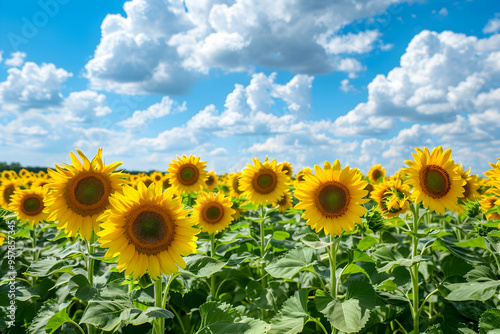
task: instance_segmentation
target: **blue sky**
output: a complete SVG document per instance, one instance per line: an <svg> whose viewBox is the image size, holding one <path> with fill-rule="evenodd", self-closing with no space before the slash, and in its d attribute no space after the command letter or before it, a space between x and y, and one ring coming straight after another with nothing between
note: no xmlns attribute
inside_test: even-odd
<svg viewBox="0 0 500 334"><path fill-rule="evenodd" d="M197 154L219 173L239 170L255 156L290 161L297 169L337 159L366 172L372 164L382 163L390 173L403 166L415 147L452 147L454 160L480 174L499 156L500 130L500 4L496 1L413 1L383 0L344 1L268 1L232 0L179 1L169 0L97 1L41 0L0 2L0 152L0 161L17 162L30 166L46 166L69 161L69 151L79 147L91 157L102 146L106 161L123 161L125 168L136 170L165 170L176 154Z"/></svg>

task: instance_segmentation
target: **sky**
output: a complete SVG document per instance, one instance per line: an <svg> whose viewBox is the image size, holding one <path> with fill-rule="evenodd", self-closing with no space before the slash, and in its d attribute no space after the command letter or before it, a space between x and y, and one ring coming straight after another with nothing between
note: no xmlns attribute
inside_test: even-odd
<svg viewBox="0 0 500 334"><path fill-rule="evenodd" d="M101 146L106 163L121 161L127 170L165 170L176 155L197 155L207 162L208 169L221 173L239 171L255 157L291 162L296 172L303 167L336 160L366 172L374 164L382 164L389 174L398 170L417 148L442 146L453 150L452 158L479 175L500 158L500 2L488 0L427 1L379 0L184 0L79 1L69 0L0 1L0 161L19 162L24 166L52 166L56 163L70 163L69 152L78 148L91 158Z"/></svg>

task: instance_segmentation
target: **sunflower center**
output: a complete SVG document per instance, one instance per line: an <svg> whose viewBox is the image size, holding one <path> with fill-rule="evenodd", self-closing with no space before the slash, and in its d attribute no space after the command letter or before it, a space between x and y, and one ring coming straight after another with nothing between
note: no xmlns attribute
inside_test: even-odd
<svg viewBox="0 0 500 334"><path fill-rule="evenodd" d="M141 243L149 245L154 245L160 243L164 239L168 232L168 228L162 216L155 212L148 211L144 211L138 215L135 219L132 224L132 231L134 235Z"/></svg>
<svg viewBox="0 0 500 334"><path fill-rule="evenodd" d="M302 174L301 175L297 177L297 179L300 183L301 182L305 181L305 177L304 176L306 175Z"/></svg>
<svg viewBox="0 0 500 334"><path fill-rule="evenodd" d="M287 176L291 176L292 171L288 166L284 166L282 170L284 171Z"/></svg>
<svg viewBox="0 0 500 334"><path fill-rule="evenodd" d="M44 207L43 204L42 200L37 196L33 196L24 199L22 209L25 214L30 215L36 215L42 211Z"/></svg>
<svg viewBox="0 0 500 334"><path fill-rule="evenodd" d="M203 210L202 216L205 221L211 224L214 224L223 219L224 213L222 206L218 203L210 203L210 204L206 206Z"/></svg>
<svg viewBox="0 0 500 334"><path fill-rule="evenodd" d="M6 187L3 194L4 198L4 201L8 204L9 204L11 200L10 199L14 192L14 189L13 189L9 187L7 189Z"/></svg>
<svg viewBox="0 0 500 334"><path fill-rule="evenodd" d="M325 215L331 217L337 217L342 215L346 212L349 205L350 199L350 195L348 190L345 185L337 181L333 181L325 184L319 188L315 199L318 209Z"/></svg>
<svg viewBox="0 0 500 334"><path fill-rule="evenodd" d="M285 194L277 203L280 207L281 206L285 205L287 201L286 202L287 198Z"/></svg>
<svg viewBox="0 0 500 334"><path fill-rule="evenodd" d="M209 175L206 181L206 185L209 186L213 185L215 181L214 177L211 175Z"/></svg>
<svg viewBox="0 0 500 334"><path fill-rule="evenodd" d="M277 182L277 176L273 171L269 170L264 170L259 172L253 177L252 182L253 187L255 191L261 194L267 194L271 192L276 188Z"/></svg>
<svg viewBox="0 0 500 334"><path fill-rule="evenodd" d="M374 170L372 174L372 176L374 180L378 180L381 176L382 178L382 173L381 171L377 169L378 170Z"/></svg>
<svg viewBox="0 0 500 334"><path fill-rule="evenodd" d="M191 185L195 184L198 180L199 173L197 168L193 165L192 164L188 164L181 167L178 173L178 181L184 185Z"/></svg>
<svg viewBox="0 0 500 334"><path fill-rule="evenodd" d="M465 185L463 186L464 190L464 192L461 198L464 199L465 199L469 196L470 190L469 182L466 181Z"/></svg>
<svg viewBox="0 0 500 334"><path fill-rule="evenodd" d="M446 195L449 191L451 186L450 183L450 178L447 171L442 168L442 167L434 165L428 165L424 170L423 181L425 189L428 195L434 198L440 198Z"/></svg>
<svg viewBox="0 0 500 334"><path fill-rule="evenodd" d="M79 180L74 190L74 194L76 199L80 204L87 205L92 205L98 203L101 199L105 192L105 187L101 180L94 176L89 176Z"/></svg>
<svg viewBox="0 0 500 334"><path fill-rule="evenodd" d="M244 192L239 189L239 182L238 177L235 177L233 180L232 184L233 186L234 191L235 191L239 196L242 192Z"/></svg>

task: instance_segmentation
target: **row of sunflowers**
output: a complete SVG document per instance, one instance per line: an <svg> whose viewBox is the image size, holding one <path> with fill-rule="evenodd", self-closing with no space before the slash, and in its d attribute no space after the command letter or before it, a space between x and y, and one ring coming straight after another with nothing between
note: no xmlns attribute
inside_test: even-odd
<svg viewBox="0 0 500 334"><path fill-rule="evenodd" d="M420 332L420 324L425 331L450 327L459 332L477 331L486 311L491 321L500 320L500 311L494 314L498 301L495 293L486 299L491 304L472 320L462 313L459 324L445 318L446 302L484 301L484 295L475 296L486 287L474 281L463 281L479 258L490 276L489 289L498 289L498 262L495 252L500 206L500 161L480 178L451 159L451 151L438 148L417 150L403 168L390 177L380 165L373 166L365 177L358 168L342 167L339 160L300 170L294 177L291 163L254 159L241 172L219 175L206 169L206 162L192 155L173 160L165 172L131 174L119 169L121 162L105 165L101 148L91 161L80 151L70 153L71 162L36 174L26 170L2 172L0 180L0 205L4 209L0 242L7 245L21 239L20 244L31 246L17 251L20 262L15 271L17 279L24 284L14 299L29 304L34 316L18 316L15 327L0 323L1 332L65 332L77 329L81 332L96 333L100 331L125 333L131 328L146 333L247 333L262 332L275 333L356 332L377 333ZM98 307L108 297L107 289L124 287L117 295L130 302L123 310L117 303ZM203 302L191 307L177 305L176 295L186 296L201 291ZM444 259L444 263L463 260L464 275L448 275L438 262ZM440 280L435 289L425 287L430 272ZM460 284L472 284L475 290L464 297L457 291L464 291ZM4 259L2 266L2 286L7 288L7 263ZM5 222L12 217L17 218L16 230ZM62 299L56 293L64 287L70 293ZM74 249L63 257L53 251ZM243 283L226 283L235 278ZM143 293L151 297L133 298ZM394 314L386 309L399 308ZM40 312L48 314L43 321ZM375 266L368 271L367 263Z"/></svg>

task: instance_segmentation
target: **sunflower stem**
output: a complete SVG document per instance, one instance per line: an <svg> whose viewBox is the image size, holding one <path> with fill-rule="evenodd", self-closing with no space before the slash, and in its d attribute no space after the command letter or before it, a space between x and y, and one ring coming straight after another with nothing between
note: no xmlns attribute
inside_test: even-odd
<svg viewBox="0 0 500 334"><path fill-rule="evenodd" d="M337 289L336 268L337 264L336 263L336 255L338 247L338 243L334 236L330 234L330 240L331 244L329 248L328 245L326 251L328 252L330 268L331 273L330 282L330 286L331 294L334 299L337 298Z"/></svg>
<svg viewBox="0 0 500 334"><path fill-rule="evenodd" d="M215 273L211 275L211 292L212 300L216 300L215 278ZM211 257L214 258L215 258L215 233L211 233L210 235L211 249Z"/></svg>
<svg viewBox="0 0 500 334"><path fill-rule="evenodd" d="M160 275L160 277L155 281L154 286L155 306L159 308L165 308L162 304L163 300L163 292L162 279L162 275ZM164 319L160 317L155 319L153 325L153 334L163 334L165 330L164 325Z"/></svg>
<svg viewBox="0 0 500 334"><path fill-rule="evenodd" d="M260 227L260 243L261 265L261 282L263 290L267 289L267 278L265 274L265 261L264 257L265 251L265 232L264 234L265 222L267 213L265 213L264 206L260 204L260 215L262 219L261 218ZM261 308L261 320L264 320L265 316L265 310Z"/></svg>
<svg viewBox="0 0 500 334"><path fill-rule="evenodd" d="M415 334L419 334L419 316L420 312L419 305L419 294L418 271L419 263L414 263L410 269L411 278L412 282L412 293L413 297L412 308L413 326L414 324L413 333ZM417 202L413 208L412 206L413 216L413 224L412 247L412 260L418 255L418 244L419 240L418 233L418 228L422 217L419 216L419 207Z"/></svg>
<svg viewBox="0 0 500 334"><path fill-rule="evenodd" d="M34 225L32 231L29 232L32 233L32 241L33 255L33 259L35 263L38 259L38 252L36 248L37 246L37 240L36 225ZM35 286L37 281L37 277L36 276L32 276L32 286Z"/></svg>

